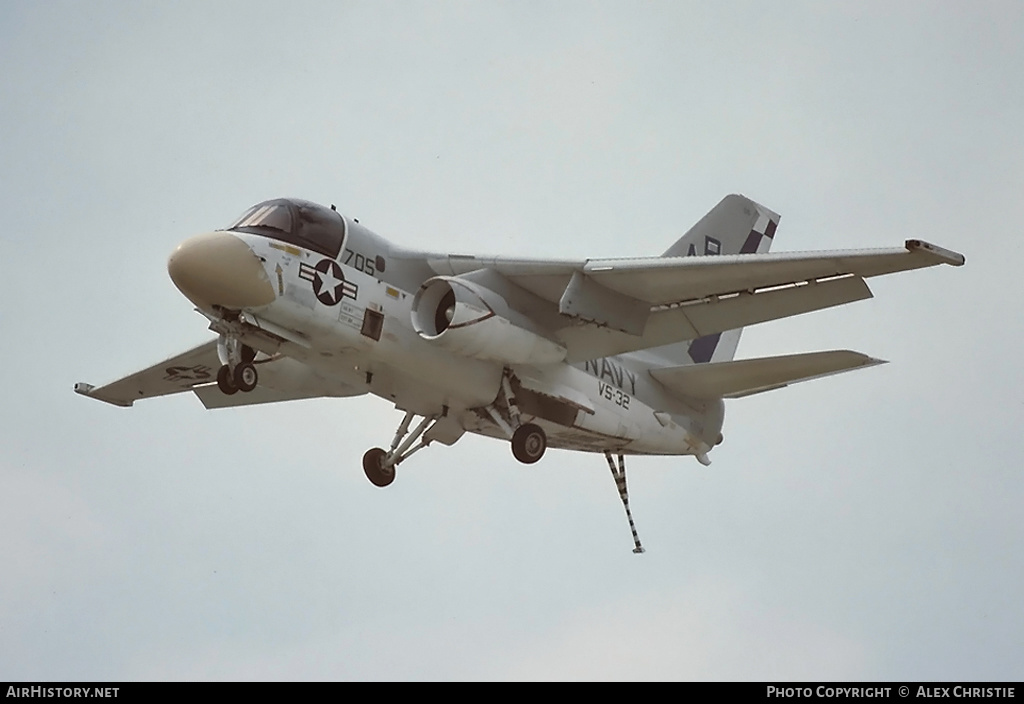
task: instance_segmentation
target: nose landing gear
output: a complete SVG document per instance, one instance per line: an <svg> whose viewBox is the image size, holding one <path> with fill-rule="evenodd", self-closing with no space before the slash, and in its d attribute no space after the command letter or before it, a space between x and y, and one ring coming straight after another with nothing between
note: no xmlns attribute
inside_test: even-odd
<svg viewBox="0 0 1024 704"><path fill-rule="evenodd" d="M232 377L233 383L240 391L245 392L251 391L257 386L258 380L258 376L254 365L250 362L243 362L235 367Z"/></svg>
<svg viewBox="0 0 1024 704"><path fill-rule="evenodd" d="M222 334L218 343L218 356L223 364L219 369L217 375L218 388L226 395L231 395L239 391L249 392L256 388L258 381L258 374L253 363L256 353L254 349L242 343L236 338L227 336Z"/></svg>
<svg viewBox="0 0 1024 704"><path fill-rule="evenodd" d="M239 389L234 384L233 377L229 366L225 364L220 367L217 374L217 384L220 391L226 395L234 395Z"/></svg>

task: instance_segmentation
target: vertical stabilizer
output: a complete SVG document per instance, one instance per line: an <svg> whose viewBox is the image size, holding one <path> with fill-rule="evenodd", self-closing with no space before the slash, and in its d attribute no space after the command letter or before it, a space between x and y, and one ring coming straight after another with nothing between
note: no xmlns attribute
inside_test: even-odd
<svg viewBox="0 0 1024 704"><path fill-rule="evenodd" d="M728 254L763 254L769 251L780 219L779 215L742 195L734 194L727 196L664 253L662 257L709 256ZM736 329L686 342L663 346L648 351L674 364L700 363L729 361L734 358L742 329Z"/></svg>

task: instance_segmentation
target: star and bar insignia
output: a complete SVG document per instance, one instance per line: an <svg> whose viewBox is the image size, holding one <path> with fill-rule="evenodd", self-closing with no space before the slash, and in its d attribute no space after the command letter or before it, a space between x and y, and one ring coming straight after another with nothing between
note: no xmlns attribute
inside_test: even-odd
<svg viewBox="0 0 1024 704"><path fill-rule="evenodd" d="M336 305L345 297L355 300L358 293L358 286L346 280L339 264L334 260L324 258L313 267L301 262L299 273L300 278L311 282L314 293L319 301L328 307Z"/></svg>

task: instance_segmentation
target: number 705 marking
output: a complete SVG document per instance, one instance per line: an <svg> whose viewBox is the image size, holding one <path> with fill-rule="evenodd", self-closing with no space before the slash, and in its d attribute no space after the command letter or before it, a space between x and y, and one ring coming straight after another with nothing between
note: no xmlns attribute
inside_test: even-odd
<svg viewBox="0 0 1024 704"><path fill-rule="evenodd" d="M376 276L375 260L358 253L350 249L346 248L344 251L344 258L343 263L359 271L366 273L371 276Z"/></svg>

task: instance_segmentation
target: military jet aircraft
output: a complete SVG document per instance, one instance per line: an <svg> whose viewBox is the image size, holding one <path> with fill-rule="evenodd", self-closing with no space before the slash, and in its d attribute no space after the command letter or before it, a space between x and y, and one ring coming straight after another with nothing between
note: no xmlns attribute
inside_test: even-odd
<svg viewBox="0 0 1024 704"><path fill-rule="evenodd" d="M724 401L883 362L853 351L827 351L734 361L742 327L870 298L865 278L940 264L963 265L962 255L916 239L891 249L769 254L780 216L742 195L729 195L659 257L559 260L490 257L422 251L393 244L335 209L296 199L274 199L251 207L226 228L187 239L169 256L168 271L172 281L206 319L217 338L103 387L77 383L74 391L121 407L142 399L191 390L208 409L320 397L345 397L373 393L405 413L388 448L370 448L361 460L366 477L379 488L391 484L399 464L434 442L452 446L466 432L507 440L517 461L535 464L550 447L605 454L633 533L634 552L643 552L629 508L624 456L629 455L691 455L707 466L710 451L723 440Z"/></svg>

